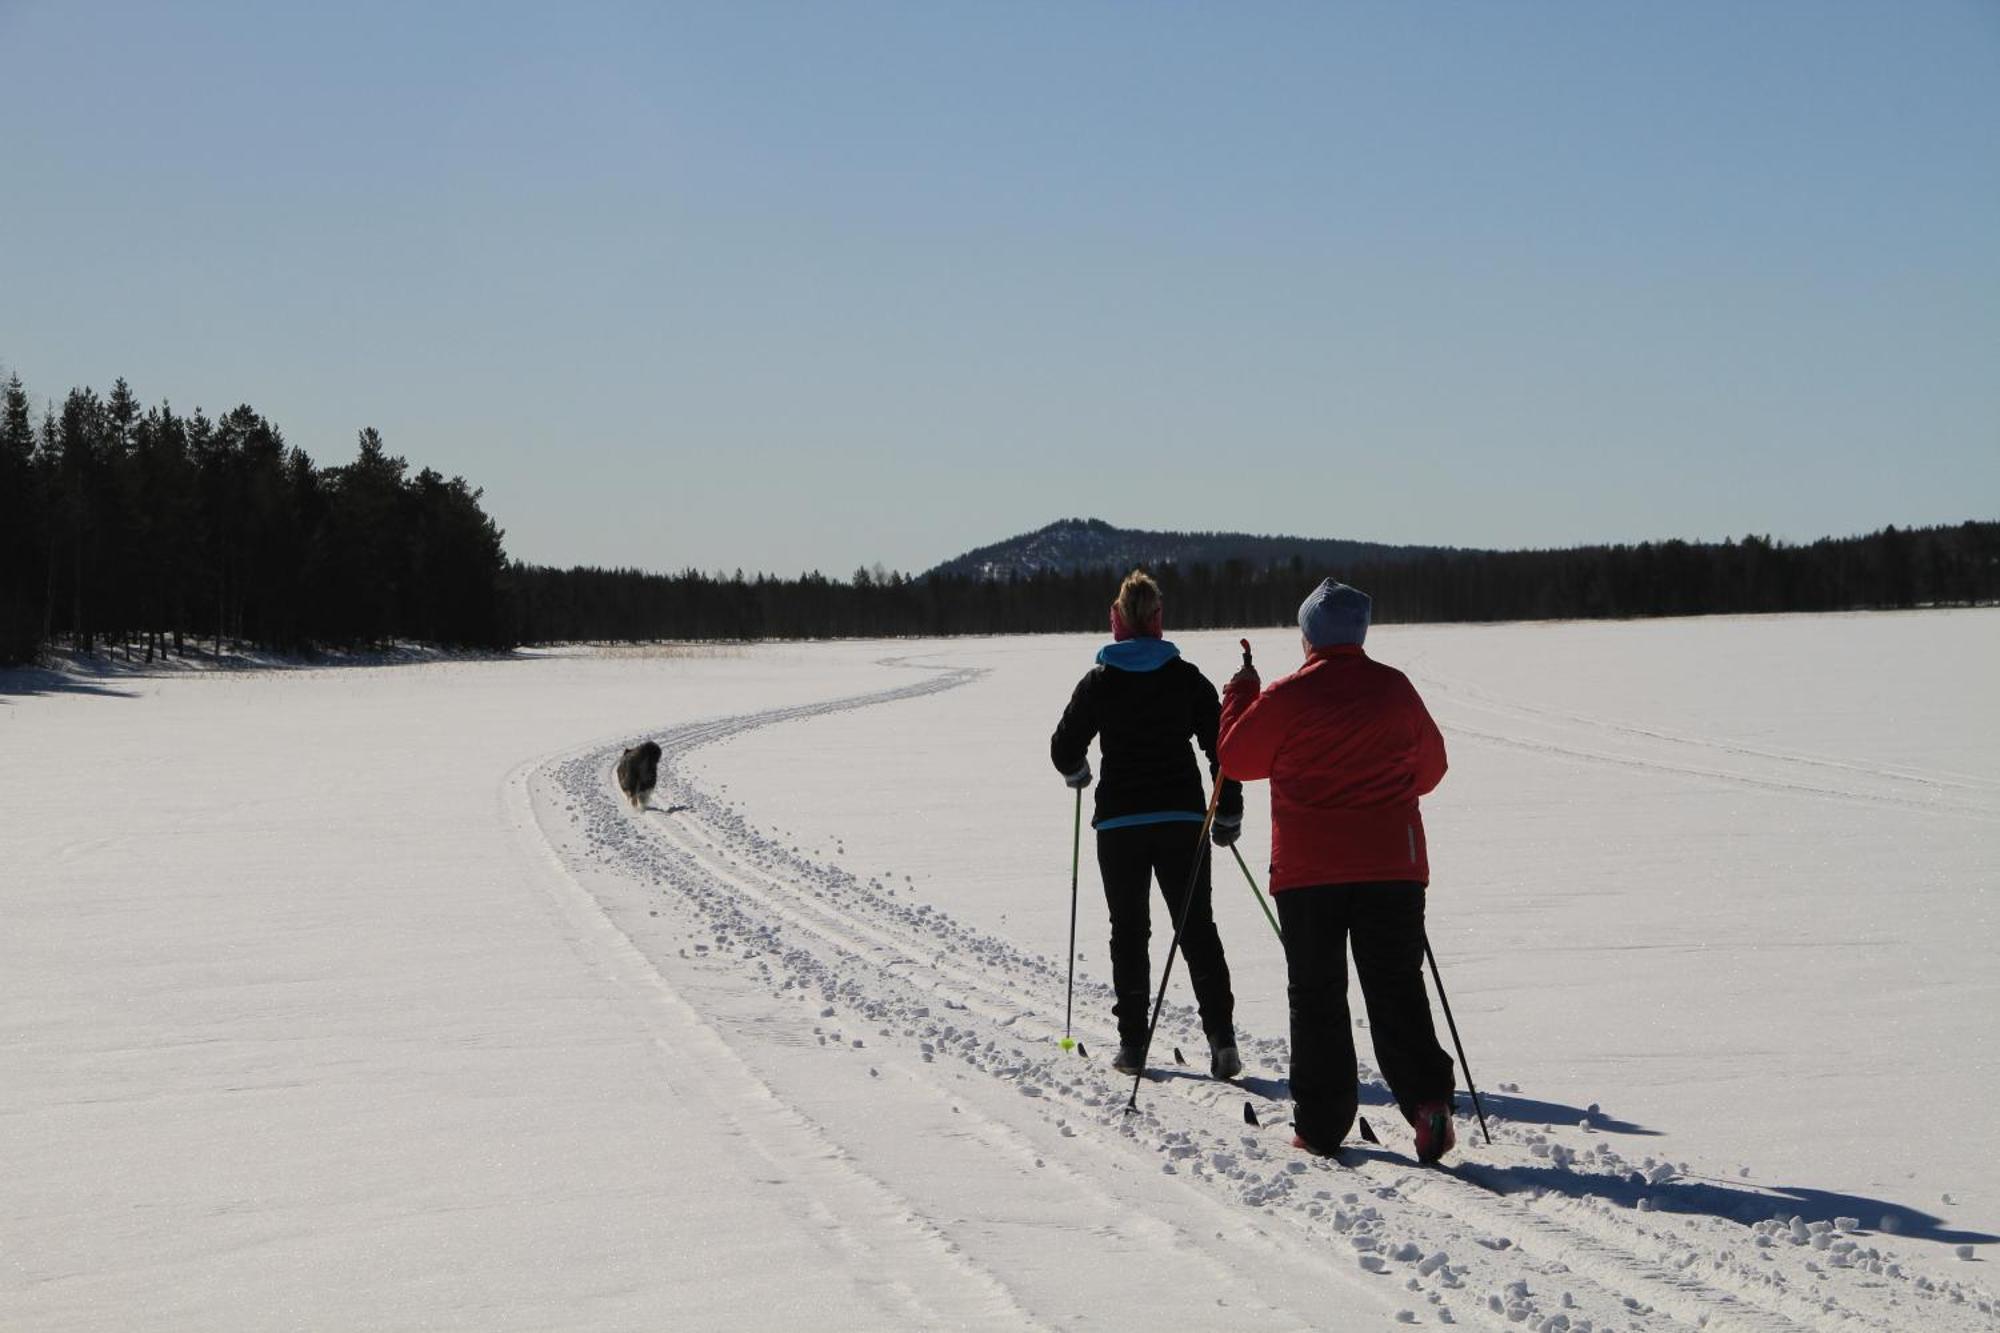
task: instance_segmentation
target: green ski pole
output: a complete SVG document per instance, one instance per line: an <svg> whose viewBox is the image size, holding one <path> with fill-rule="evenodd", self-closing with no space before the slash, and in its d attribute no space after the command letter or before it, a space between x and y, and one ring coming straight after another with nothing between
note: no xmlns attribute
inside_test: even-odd
<svg viewBox="0 0 2000 1333"><path fill-rule="evenodd" d="M1282 941L1282 930L1271 909L1266 897L1257 884L1251 871L1238 848L1232 844L1231 850L1267 920L1278 937Z"/></svg>

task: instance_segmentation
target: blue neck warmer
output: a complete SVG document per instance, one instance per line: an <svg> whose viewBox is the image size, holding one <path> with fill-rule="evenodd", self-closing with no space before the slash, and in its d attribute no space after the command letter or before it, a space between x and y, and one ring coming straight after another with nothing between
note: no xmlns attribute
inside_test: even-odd
<svg viewBox="0 0 2000 1333"><path fill-rule="evenodd" d="M1137 637L1107 645L1098 652L1096 660L1099 664L1130 672L1151 672L1179 657L1178 648L1168 640L1146 637Z"/></svg>

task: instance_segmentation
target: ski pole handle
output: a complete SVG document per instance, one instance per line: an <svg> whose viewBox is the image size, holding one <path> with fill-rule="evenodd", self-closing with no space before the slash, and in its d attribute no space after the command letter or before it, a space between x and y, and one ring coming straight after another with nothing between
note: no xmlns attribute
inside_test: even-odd
<svg viewBox="0 0 2000 1333"><path fill-rule="evenodd" d="M1248 667L1252 665L1252 656L1250 644L1247 638L1243 638L1239 640L1241 646L1243 666Z"/></svg>

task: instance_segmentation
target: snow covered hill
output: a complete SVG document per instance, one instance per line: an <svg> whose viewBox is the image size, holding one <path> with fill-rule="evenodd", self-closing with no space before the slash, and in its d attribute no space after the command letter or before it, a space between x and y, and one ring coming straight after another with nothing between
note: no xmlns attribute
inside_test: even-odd
<svg viewBox="0 0 2000 1333"><path fill-rule="evenodd" d="M1034 531L974 549L937 566L927 573L966 576L987 580L1022 578L1045 572L1063 573L1095 569L1120 573L1141 565L1154 569L1167 564L1220 566L1233 559L1258 570L1296 558L1313 567L1342 567L1359 563L1414 559L1439 548L1394 545L1350 540L1205 532L1197 533L1122 529L1099 519L1070 518L1054 522Z"/></svg>
<svg viewBox="0 0 2000 1333"><path fill-rule="evenodd" d="M1046 732L1092 645L1080 637L824 646L136 682L127 693L0 694L0 911L0 1155L0 1325L28 1327L1011 1327L1712 1329L2000 1327L1985 1261L2000 1223L1992 1139L1997 706L1976 664L2000 658L2000 612L1379 630L1370 649L1411 672L1445 729L1454 769L1429 809L1434 861L1433 933L1496 1139L1486 1147L1468 1113L1447 1169L1419 1169L1379 1085L1363 1101L1387 1145L1320 1162L1288 1149L1282 965L1248 888L1217 880L1251 1069L1239 1087L1214 1083L1172 1058L1200 1047L1191 1011L1174 1004L1134 1116L1109 1056L1101 907L1085 856L1076 1024L1090 1057L1061 1052L1071 804L1046 761ZM669 755L652 811L624 807L607 779L620 745L650 733ZM1227 635L1182 644L1216 676L1232 664ZM1255 787L1245 851L1259 865L1263 825ZM1267 637L1266 675L1292 648Z"/></svg>

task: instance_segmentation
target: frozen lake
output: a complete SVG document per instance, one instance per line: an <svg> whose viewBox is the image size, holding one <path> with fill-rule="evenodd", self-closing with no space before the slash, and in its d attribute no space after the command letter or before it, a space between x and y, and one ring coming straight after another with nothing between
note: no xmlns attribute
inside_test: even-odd
<svg viewBox="0 0 2000 1333"><path fill-rule="evenodd" d="M1425 807L1433 872L1430 931L1496 1134L1488 1148L1464 1108L1452 1171L1420 1170L1379 1090L1363 1100L1387 1147L1327 1165L1287 1148L1282 954L1232 860L1218 863L1216 898L1251 1069L1239 1090L1176 1069L1170 1048L1202 1045L1184 1008L1169 1013L1136 1117L1111 1071L1102 902L1085 848L1077 1027L1094 1059L1060 1053L1072 800L1047 762L1047 734L1097 641L1076 636L527 656L517 661L106 679L59 689L22 675L0 697L0 1272L0 1325L41 1328L986 1326L1678 1328L1991 1328L2000 1174L1995 1158L1996 884L2000 884L2000 611L1376 629L1369 651L1410 674L1444 731L1453 769ZM653 812L632 814L607 785L619 745L657 736L671 765ZM1220 684L1236 663L1235 634L1169 635ZM1295 634L1251 632L1267 681L1297 661ZM1262 879L1265 793L1252 786L1243 851Z"/></svg>

